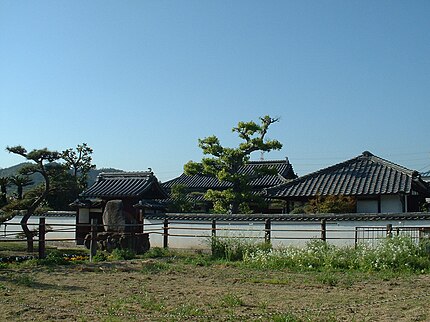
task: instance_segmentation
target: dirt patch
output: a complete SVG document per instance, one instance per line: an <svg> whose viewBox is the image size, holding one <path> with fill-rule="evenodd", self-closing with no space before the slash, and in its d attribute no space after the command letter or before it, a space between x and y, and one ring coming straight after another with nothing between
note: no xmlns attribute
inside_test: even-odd
<svg viewBox="0 0 430 322"><path fill-rule="evenodd" d="M286 271L259 271L223 265L202 266L152 259L121 262L50 267L37 267L13 269L0 269L0 299L1 303L0 320L15 321L179 321L187 320L278 321L290 318L318 321L349 321L353 320L380 321L430 321L430 275L386 277L360 273L294 273Z"/></svg>

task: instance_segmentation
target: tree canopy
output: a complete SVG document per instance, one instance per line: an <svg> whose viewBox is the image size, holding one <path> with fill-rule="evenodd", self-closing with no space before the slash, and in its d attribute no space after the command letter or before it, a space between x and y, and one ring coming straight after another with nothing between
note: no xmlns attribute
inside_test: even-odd
<svg viewBox="0 0 430 322"><path fill-rule="evenodd" d="M261 198L251 192L249 184L250 180L264 172L269 173L274 170L261 168L258 173L248 175L238 172L239 168L244 165L250 160L250 154L257 151L264 152L269 152L273 150L281 150L282 144L277 140L271 139L267 139L266 136L270 126L274 123L278 122L280 118L273 118L267 115L259 118L259 124L253 121L245 122L239 122L237 126L232 128L232 132L237 133L239 138L243 140L238 147L232 148L222 146L218 138L214 135L198 140L199 146L202 150L204 155L207 155L211 157L203 157L200 162L189 161L184 167L186 175L207 174L215 176L221 181L231 182L232 187L223 191L209 189L204 197L214 203L214 211L223 213L230 212L234 213L243 212L250 212L250 203L261 201Z"/></svg>
<svg viewBox="0 0 430 322"><path fill-rule="evenodd" d="M28 151L22 146L14 146L5 148L8 152L20 155L31 162L21 168L18 175L10 179L17 187L17 198L3 208L6 213L12 213L18 210L25 210L21 223L22 228L27 238L27 247L30 252L32 248L32 232L28 229L27 222L30 217L35 213L46 207L52 206L57 209L65 207L78 196L79 192L86 186L86 181L89 170L93 168L91 155L92 151L85 143L77 146L76 153L73 149L69 149L62 152L52 151L45 148ZM38 172L43 178L43 184L37 186L32 189L23 195L22 187L31 183L29 176ZM64 163L59 162L60 159L64 159Z"/></svg>

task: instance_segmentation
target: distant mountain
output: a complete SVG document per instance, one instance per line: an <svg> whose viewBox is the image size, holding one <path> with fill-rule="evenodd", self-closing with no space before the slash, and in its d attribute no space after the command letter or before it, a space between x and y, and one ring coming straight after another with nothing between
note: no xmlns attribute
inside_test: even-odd
<svg viewBox="0 0 430 322"><path fill-rule="evenodd" d="M32 164L28 162L24 162L7 168L0 169L0 177L9 177L18 174L20 169L24 167L27 164ZM99 169L91 169L88 178L88 186L91 186L96 180L98 175L103 172L123 172L123 170L112 168L103 168ZM25 187L24 190L26 191L39 184L43 183L43 179L42 175L38 174L33 174L35 175L30 176L34 183L33 185ZM8 187L8 194L14 192L14 186Z"/></svg>

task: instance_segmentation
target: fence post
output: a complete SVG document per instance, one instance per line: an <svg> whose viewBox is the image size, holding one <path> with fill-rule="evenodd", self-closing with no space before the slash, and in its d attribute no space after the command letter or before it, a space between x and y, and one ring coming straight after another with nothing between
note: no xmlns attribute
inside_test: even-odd
<svg viewBox="0 0 430 322"><path fill-rule="evenodd" d="M271 221L268 217L265 221L265 243L270 243L271 239Z"/></svg>
<svg viewBox="0 0 430 322"><path fill-rule="evenodd" d="M322 219L321 222L321 239L322 241L326 241L326 219Z"/></svg>
<svg viewBox="0 0 430 322"><path fill-rule="evenodd" d="M216 237L216 221L214 220L212 220L212 226L211 233L212 237Z"/></svg>
<svg viewBox="0 0 430 322"><path fill-rule="evenodd" d="M355 227L355 232L354 243L354 247L356 250L358 243L358 229L359 228Z"/></svg>
<svg viewBox="0 0 430 322"><path fill-rule="evenodd" d="M91 232L90 251L90 262L94 261L93 260L93 258L96 254L97 250L97 220L98 219L95 218L91 219Z"/></svg>
<svg viewBox="0 0 430 322"><path fill-rule="evenodd" d="M165 218L163 224L163 246L164 248L168 248L168 232L169 228L168 227L169 223L167 218Z"/></svg>
<svg viewBox="0 0 430 322"><path fill-rule="evenodd" d="M392 224L387 224L386 229L386 236L390 238L392 237L392 233L393 227L392 229Z"/></svg>
<svg viewBox="0 0 430 322"><path fill-rule="evenodd" d="M39 234L38 251L39 259L44 259L45 257L45 236L46 230L45 221L45 217L40 217L39 220Z"/></svg>

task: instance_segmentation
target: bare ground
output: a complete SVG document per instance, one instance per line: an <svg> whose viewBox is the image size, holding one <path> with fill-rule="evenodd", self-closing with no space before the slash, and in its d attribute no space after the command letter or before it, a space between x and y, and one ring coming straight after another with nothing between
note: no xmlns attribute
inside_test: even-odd
<svg viewBox="0 0 430 322"><path fill-rule="evenodd" d="M32 266L0 269L0 321L194 321L397 321L430 321L430 275L408 275L392 276L372 275L361 273L324 273L314 272L298 273L286 271L265 271L248 269L221 264L202 266L182 262L150 259L121 262L107 262L96 264L81 264L51 267Z"/></svg>

